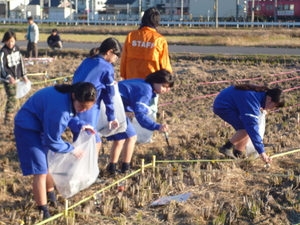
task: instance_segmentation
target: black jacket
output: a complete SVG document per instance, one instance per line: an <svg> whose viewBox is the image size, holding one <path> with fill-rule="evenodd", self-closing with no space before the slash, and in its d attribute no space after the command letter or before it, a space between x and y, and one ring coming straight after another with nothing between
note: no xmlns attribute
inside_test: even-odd
<svg viewBox="0 0 300 225"><path fill-rule="evenodd" d="M55 36L51 35L48 37L47 41L48 45L56 42L61 41L60 37L57 33Z"/></svg>
<svg viewBox="0 0 300 225"><path fill-rule="evenodd" d="M1 78L6 79L11 75L14 79L18 79L22 77L26 76L26 72L23 60L18 46L16 45L11 49L4 45L0 51L0 62Z"/></svg>

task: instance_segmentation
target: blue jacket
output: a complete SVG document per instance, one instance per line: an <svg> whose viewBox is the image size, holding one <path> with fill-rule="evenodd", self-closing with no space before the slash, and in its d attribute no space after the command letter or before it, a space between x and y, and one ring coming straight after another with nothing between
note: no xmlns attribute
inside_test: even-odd
<svg viewBox="0 0 300 225"><path fill-rule="evenodd" d="M154 122L147 116L148 112L148 108L147 108L150 104L151 99L155 97L156 95L153 90L152 86L148 83L146 83L144 79L131 79L118 82L119 91L122 98L123 104L126 112L134 112L137 120L142 127L151 130L159 130L160 125Z"/></svg>
<svg viewBox="0 0 300 225"><path fill-rule="evenodd" d="M77 69L74 75L73 80L73 84L81 81L88 82L93 84L97 90L98 94L97 99L97 103L89 110L82 113L78 113L78 117L82 120L95 127L96 127L100 113L100 104L102 99L106 106L106 113L108 121L112 121L115 120L113 104L114 88L113 86L114 82L114 69L111 63L107 62L102 56L98 55L92 57L86 58Z"/></svg>
<svg viewBox="0 0 300 225"><path fill-rule="evenodd" d="M231 86L219 92L221 93L216 97L214 104L214 109L220 110L224 110L229 109L239 113L240 117L249 136L255 148L259 154L265 152L263 143L261 137L259 133L258 121L258 117L260 113L260 108L264 108L265 106L266 92L262 92L248 91L238 90L234 89L234 86Z"/></svg>
<svg viewBox="0 0 300 225"><path fill-rule="evenodd" d="M68 126L72 130L79 132L84 124L84 121L80 121L78 117L73 115L77 114L74 110L70 94L64 94L59 92L52 86L37 91L34 95L30 97L18 112L15 118L15 125L21 127L19 128L40 132L43 139L43 143L53 152L65 153L69 152L75 148L69 143L63 141L61 137L62 134Z"/></svg>

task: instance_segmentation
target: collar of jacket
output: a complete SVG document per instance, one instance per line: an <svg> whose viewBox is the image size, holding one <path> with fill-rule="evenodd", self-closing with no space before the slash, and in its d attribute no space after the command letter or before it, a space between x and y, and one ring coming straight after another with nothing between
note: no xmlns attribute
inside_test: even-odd
<svg viewBox="0 0 300 225"><path fill-rule="evenodd" d="M152 26L142 25L138 28L141 29L148 29L154 31L158 32L156 31L158 30L154 27Z"/></svg>
<svg viewBox="0 0 300 225"><path fill-rule="evenodd" d="M105 58L101 55L99 54L97 54L95 55L90 58L95 59L101 58L103 59Z"/></svg>
<svg viewBox="0 0 300 225"><path fill-rule="evenodd" d="M15 51L15 45L13 48L9 48L6 44L2 47L12 52L13 51Z"/></svg>

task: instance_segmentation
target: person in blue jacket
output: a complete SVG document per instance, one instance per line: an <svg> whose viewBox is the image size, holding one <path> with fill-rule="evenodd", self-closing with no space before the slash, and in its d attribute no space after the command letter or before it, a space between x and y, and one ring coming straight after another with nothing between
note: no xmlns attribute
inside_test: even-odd
<svg viewBox="0 0 300 225"><path fill-rule="evenodd" d="M48 173L47 156L48 150L58 153L67 153L74 150L74 146L62 140L61 135L68 126L72 131L88 130L95 135L95 131L89 127L85 121L80 120L76 115L89 109L94 105L97 96L97 92L93 84L86 82L79 82L72 85L65 85L48 87L38 91L28 99L18 112L14 119L15 123L14 132L18 155L22 171L24 176L33 175L33 193L38 209L43 212L44 219L49 218L50 214L48 210L47 197L51 203L55 204L56 200L54 192L54 184L52 178ZM80 157L81 152L77 151L73 155Z"/></svg>
<svg viewBox="0 0 300 225"><path fill-rule="evenodd" d="M237 85L231 86L221 91L214 101L213 108L214 113L228 123L232 125L236 132L230 140L228 140L226 144L219 148L220 153L224 154L224 155L235 159L240 157L243 155L242 151L244 150L250 136L250 138L256 150L260 155L263 161L269 163L273 160L265 153L264 146L262 139L259 133L258 118L261 109L266 110L285 106L284 105L283 92L278 88L269 89L267 86L257 86L249 84L241 84ZM233 153L231 149L234 145Z"/></svg>
<svg viewBox="0 0 300 225"><path fill-rule="evenodd" d="M145 79L131 79L118 82L119 91L124 105L125 112L133 113L139 123L142 127L152 131L157 130L161 132L167 132L168 128L168 124L158 124L150 119L147 115L149 110L149 106L152 99L158 94L162 94L167 93L174 84L174 79L171 73L168 70L162 69L148 75ZM130 164L134 149L135 143L137 139L137 135L128 117L127 118L127 128L125 132L106 137L108 141L114 141L111 148L110 157L110 163L107 169L111 174L115 174L117 169L116 166L122 150L122 163L121 172L126 173L130 168Z"/></svg>
<svg viewBox="0 0 300 225"><path fill-rule="evenodd" d="M114 93L114 89L113 85L115 84L114 75L114 69L112 63L115 63L118 58L121 55L122 49L121 45L117 39L113 38L108 38L103 41L100 47L91 49L90 53L90 57L86 58L76 70L73 79L73 83L81 81L89 82L93 84L96 88L98 92L97 101L91 110L78 114L79 118L87 122L94 127L96 127L100 113L100 104L103 99L106 108L107 119L109 122L109 126L116 129L119 125L114 115L113 99ZM96 134L97 150L99 150L101 146L101 140L98 134ZM73 132L74 140L76 140L78 136L79 132Z"/></svg>

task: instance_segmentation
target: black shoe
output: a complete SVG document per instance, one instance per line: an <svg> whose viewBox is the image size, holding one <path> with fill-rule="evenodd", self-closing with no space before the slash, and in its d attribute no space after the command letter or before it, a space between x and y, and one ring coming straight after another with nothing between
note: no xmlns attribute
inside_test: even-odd
<svg viewBox="0 0 300 225"><path fill-rule="evenodd" d="M42 216L42 220L45 220L51 217L51 216L48 210L46 211L41 210L39 211L41 218Z"/></svg>
<svg viewBox="0 0 300 225"><path fill-rule="evenodd" d="M243 152L238 150L234 149L233 153L236 158L243 158L244 155Z"/></svg>
<svg viewBox="0 0 300 225"><path fill-rule="evenodd" d="M233 153L231 149L226 148L223 146L219 148L219 152L230 158L235 159L237 159Z"/></svg>
<svg viewBox="0 0 300 225"><path fill-rule="evenodd" d="M107 169L107 172L111 175L116 175L118 173L117 170L111 170Z"/></svg>
<svg viewBox="0 0 300 225"><path fill-rule="evenodd" d="M116 169L117 163L110 163L107 167L106 169L109 174L112 175L116 175L117 171Z"/></svg>

